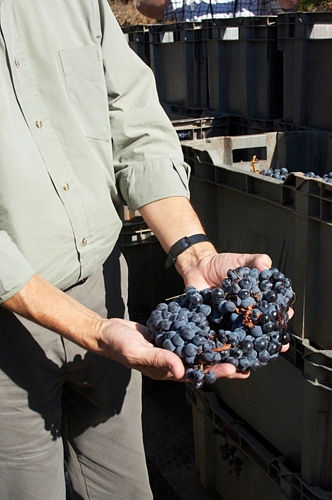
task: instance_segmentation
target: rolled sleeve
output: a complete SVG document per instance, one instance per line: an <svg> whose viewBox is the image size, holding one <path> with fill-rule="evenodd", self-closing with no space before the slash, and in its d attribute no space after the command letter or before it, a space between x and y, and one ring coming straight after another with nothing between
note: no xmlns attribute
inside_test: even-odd
<svg viewBox="0 0 332 500"><path fill-rule="evenodd" d="M1 264L0 275L0 304L9 299L23 287L35 273L33 269L26 260L13 241L5 231L0 231L0 260Z"/></svg>
<svg viewBox="0 0 332 500"><path fill-rule="evenodd" d="M183 196L189 198L188 180L189 176L189 168L187 164L182 162L175 162L170 159L157 159L134 165L124 170L119 184L122 195L131 210L135 210L139 209L145 205L160 199L176 196Z"/></svg>
<svg viewBox="0 0 332 500"><path fill-rule="evenodd" d="M109 102L109 113L111 129L113 162L117 185L120 195L129 208L135 210L149 203L166 197L177 196L185 196L189 198L188 183L190 168L184 161L180 142L172 124L159 102L155 79L152 71L134 52L129 46L109 7L103 3L104 9L102 15L102 49Z"/></svg>

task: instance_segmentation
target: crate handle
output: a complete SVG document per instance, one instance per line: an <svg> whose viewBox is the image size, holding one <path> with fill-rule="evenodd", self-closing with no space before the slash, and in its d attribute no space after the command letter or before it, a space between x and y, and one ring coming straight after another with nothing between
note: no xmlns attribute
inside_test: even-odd
<svg viewBox="0 0 332 500"><path fill-rule="evenodd" d="M332 37L332 24L315 24L307 27L307 38L312 39L331 39Z"/></svg>

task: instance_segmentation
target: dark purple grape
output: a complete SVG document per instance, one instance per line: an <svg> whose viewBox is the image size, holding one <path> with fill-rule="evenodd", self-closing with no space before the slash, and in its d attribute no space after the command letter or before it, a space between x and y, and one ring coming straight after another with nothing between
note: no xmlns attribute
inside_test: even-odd
<svg viewBox="0 0 332 500"><path fill-rule="evenodd" d="M259 360L260 361L264 363L269 361L270 357L270 354L266 349L257 354L259 355L257 356Z"/></svg>
<svg viewBox="0 0 332 500"><path fill-rule="evenodd" d="M270 320L270 315L267 313L262 313L259 319L260 323L263 325L269 322Z"/></svg>
<svg viewBox="0 0 332 500"><path fill-rule="evenodd" d="M260 316L262 313L260 310L255 308L251 312L250 317L253 322L257 322L260 317Z"/></svg>
<svg viewBox="0 0 332 500"><path fill-rule="evenodd" d="M262 335L262 337L256 338L254 342L254 348L257 352L261 352L262 351L266 348L268 344L265 338L264 339Z"/></svg>
<svg viewBox="0 0 332 500"><path fill-rule="evenodd" d="M194 336L195 334L195 330L194 332L193 328L188 325L184 326L180 330L182 338L187 341L191 340Z"/></svg>
<svg viewBox="0 0 332 500"><path fill-rule="evenodd" d="M272 290L268 290L264 295L264 298L267 302L272 303L276 302L277 298L277 294L276 291Z"/></svg>
<svg viewBox="0 0 332 500"><path fill-rule="evenodd" d="M247 289L241 289L238 294L238 295L240 298L242 300L247 298L250 297L250 291Z"/></svg>
<svg viewBox="0 0 332 500"><path fill-rule="evenodd" d="M289 333L288 332L284 332L280 334L280 340L281 344L285 345L289 343L290 343L291 338Z"/></svg>
<svg viewBox="0 0 332 500"><path fill-rule="evenodd" d="M270 333L275 330L275 323L271 321L268 321L268 322L262 325L262 328L265 333Z"/></svg>
<svg viewBox="0 0 332 500"><path fill-rule="evenodd" d="M267 349L270 355L278 354L281 348L281 344L280 343L270 342L268 345Z"/></svg>
<svg viewBox="0 0 332 500"><path fill-rule="evenodd" d="M215 382L216 382L217 378L214 372L210 371L209 371L205 373L204 380L206 383L211 384Z"/></svg>
<svg viewBox="0 0 332 500"><path fill-rule="evenodd" d="M241 344L241 348L244 354L246 354L250 353L253 349L253 343L249 340L243 340Z"/></svg>
<svg viewBox="0 0 332 500"><path fill-rule="evenodd" d="M250 280L248 278L244 278L240 280L238 284L239 284L239 286L243 289L250 289L250 284L251 286Z"/></svg>
<svg viewBox="0 0 332 500"><path fill-rule="evenodd" d="M177 347L184 345L184 340L182 336L178 333L176 333L171 339L173 344ZM166 335L167 337L167 334Z"/></svg>
<svg viewBox="0 0 332 500"><path fill-rule="evenodd" d="M191 343L187 343L189 344L186 344L184 349L187 357L188 356L191 357L196 355L198 350L198 347L195 345Z"/></svg>
<svg viewBox="0 0 332 500"><path fill-rule="evenodd" d="M171 339L165 339L162 345L164 349L166 349L171 351L175 351L176 347L173 343Z"/></svg>
<svg viewBox="0 0 332 500"><path fill-rule="evenodd" d="M216 288L211 291L211 295L212 301L214 304L218 304L224 297L224 290L221 288Z"/></svg>

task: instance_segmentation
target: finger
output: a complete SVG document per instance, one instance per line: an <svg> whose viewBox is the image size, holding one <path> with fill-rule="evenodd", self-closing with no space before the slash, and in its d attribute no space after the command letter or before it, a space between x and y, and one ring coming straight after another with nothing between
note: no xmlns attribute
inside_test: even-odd
<svg viewBox="0 0 332 500"><path fill-rule="evenodd" d="M247 254L246 257L248 260L248 264L247 262L248 267L253 268L255 267L259 270L268 269L272 267L272 261L270 257L266 254L252 254L254 255Z"/></svg>
<svg viewBox="0 0 332 500"><path fill-rule="evenodd" d="M290 319L294 316L294 312L293 308L289 308L287 312L288 314L289 319Z"/></svg>
<svg viewBox="0 0 332 500"><path fill-rule="evenodd" d="M141 362L139 370L150 377L159 380L183 380L185 373L185 368L181 359L173 353L164 349L153 347L147 349L144 358L144 364Z"/></svg>
<svg viewBox="0 0 332 500"><path fill-rule="evenodd" d="M250 376L250 372L238 372L234 366L229 363L221 363L219 364L214 366L210 368L209 369L215 373L217 377L218 378L239 379L246 379Z"/></svg>
<svg viewBox="0 0 332 500"><path fill-rule="evenodd" d="M281 353L282 351L282 353L287 351L289 349L290 345L291 344L287 344L283 345L280 351Z"/></svg>

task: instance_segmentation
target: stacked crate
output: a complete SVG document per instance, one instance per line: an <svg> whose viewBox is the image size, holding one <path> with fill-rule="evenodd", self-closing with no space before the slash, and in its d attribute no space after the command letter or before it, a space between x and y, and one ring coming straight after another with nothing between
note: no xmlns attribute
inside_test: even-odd
<svg viewBox="0 0 332 500"><path fill-rule="evenodd" d="M330 290L332 234L332 186L321 177L332 170L332 84L330 60L332 56L332 13L288 13L267 17L208 20L193 24L156 26L150 29L150 63L155 73L158 91L166 112L178 132L185 159L191 166L191 200L218 252L269 253L275 266L292 279L296 297L294 318L290 322L292 337L290 350L260 372L254 373L245 381L219 380L201 392L186 388L187 398L193 412L197 466L204 486L215 489L224 500L332 500L332 337L329 330L332 319L332 302ZM225 426L243 462L240 478L228 474L228 464L222 461L219 447L223 440L212 431ZM253 156L259 160L255 168L273 170L286 167L290 172L285 182L253 172ZM223 125L221 134L213 133L213 122L219 114ZM313 172L321 178L307 178L307 172ZM213 118L210 122L199 121L203 116Z"/></svg>

